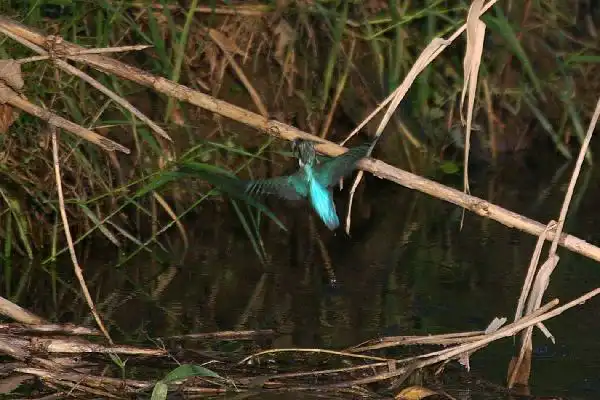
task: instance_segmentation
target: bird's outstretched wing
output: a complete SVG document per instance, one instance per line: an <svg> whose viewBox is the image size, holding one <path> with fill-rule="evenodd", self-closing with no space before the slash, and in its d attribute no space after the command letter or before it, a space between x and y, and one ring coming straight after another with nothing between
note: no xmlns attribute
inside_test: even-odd
<svg viewBox="0 0 600 400"><path fill-rule="evenodd" d="M316 166L315 173L317 180L322 184L326 186L331 186L337 183L342 178L348 176L356 167L356 163L366 156L371 144L363 144L363 145L352 148L346 152L334 158L329 159Z"/></svg>
<svg viewBox="0 0 600 400"><path fill-rule="evenodd" d="M291 200L300 200L307 197L309 189L308 184L301 173L297 173L289 176L283 176L269 179L248 181L246 184L245 192L250 195L255 196L276 195L284 199Z"/></svg>

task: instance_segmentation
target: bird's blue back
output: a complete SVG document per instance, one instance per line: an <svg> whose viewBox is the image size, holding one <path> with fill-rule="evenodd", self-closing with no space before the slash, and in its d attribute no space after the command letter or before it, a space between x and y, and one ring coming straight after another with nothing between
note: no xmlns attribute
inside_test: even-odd
<svg viewBox="0 0 600 400"><path fill-rule="evenodd" d="M315 178L314 172L311 165L307 165L305 168L306 176L308 181L310 202L322 220L330 230L335 230L339 225L339 220L336 211L331 192Z"/></svg>

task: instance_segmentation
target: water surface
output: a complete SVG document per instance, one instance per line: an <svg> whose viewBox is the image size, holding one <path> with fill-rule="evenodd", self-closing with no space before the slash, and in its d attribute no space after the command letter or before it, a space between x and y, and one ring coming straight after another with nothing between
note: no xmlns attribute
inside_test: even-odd
<svg viewBox="0 0 600 400"><path fill-rule="evenodd" d="M148 342L149 338L221 330L274 328L279 334L273 345L280 347L314 347L341 348L384 335L427 334L483 330L495 316L513 317L522 282L536 238L467 212L460 230L461 210L450 204L374 179L368 179L354 207L352 236L329 232L306 208L275 201L270 205L291 229L287 234L268 222L262 231L269 262L262 265L231 210L226 209L217 214L211 204L186 220L191 247L181 263L182 243L176 231L161 237L164 249L156 247L154 257L144 252L117 268L122 253L97 241L80 247L90 291L117 340ZM574 399L594 399L600 397L600 343L596 338L600 327L600 301L595 299L578 308L573 309L546 323L557 341L555 345L536 332L530 393L537 396L563 396ZM496 171L474 171L471 189L473 194L542 222L557 217L568 178L521 166L505 166ZM20 304L50 319L63 322L92 323L67 261L55 266L24 265L15 272L9 288ZM600 285L600 265L561 248L561 259L544 300L557 297L564 303ZM586 182L579 191L565 230L593 243L600 243L595 227L600 226L596 202L599 192L596 178L585 176ZM505 339L477 353L471 360L473 375L503 386L508 362L514 350L512 339ZM447 387L449 392L464 398L489 398L458 383ZM336 196L339 214L345 213L346 192Z"/></svg>

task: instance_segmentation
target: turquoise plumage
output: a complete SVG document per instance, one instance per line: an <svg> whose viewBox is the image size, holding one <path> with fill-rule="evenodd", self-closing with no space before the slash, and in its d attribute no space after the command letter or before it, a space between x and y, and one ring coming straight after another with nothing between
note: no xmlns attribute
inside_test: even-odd
<svg viewBox="0 0 600 400"><path fill-rule="evenodd" d="M326 226L332 230L336 229L340 224L333 199L331 187L338 183L340 179L347 176L355 169L358 162L367 155L370 146L368 144L353 148L341 155L327 160L321 163L317 161L316 153L312 142L297 139L293 143L294 154L298 157L300 168L294 175L252 181L248 182L245 190L247 194L260 196L273 194L288 200L297 200L308 199L310 203Z"/></svg>

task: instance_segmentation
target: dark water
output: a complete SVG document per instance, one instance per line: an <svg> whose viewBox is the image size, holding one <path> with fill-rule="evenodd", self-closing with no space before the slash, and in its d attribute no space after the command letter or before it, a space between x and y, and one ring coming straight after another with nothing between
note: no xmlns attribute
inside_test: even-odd
<svg viewBox="0 0 600 400"><path fill-rule="evenodd" d="M459 230L461 213L456 207L400 187L369 179L355 206L352 236L327 231L316 218L311 221L302 207L289 208L287 204L275 203L273 209L290 227L289 234L268 223L263 232L264 244L271 261L262 266L232 211L224 210L217 218L212 205L185 220L191 245L185 260L179 264L166 257L164 264L144 252L117 268L121 256L113 247L101 248L95 243L81 252L91 292L116 339L146 342L151 337L220 330L274 328L281 334L274 344L278 346L341 348L384 335L431 334L484 329L495 316L505 316L511 321L536 238L467 212L463 229ZM538 396L561 396L574 399L600 399L600 340L600 300L594 299L546 323L558 342L554 345L538 333L534 338L535 353L532 370L531 394ZM562 175L555 175L556 166L530 171L521 164L494 172L474 171L471 193L542 222L557 217L571 167ZM58 271L40 265L15 271L11 290L20 304L50 319L65 322L91 322L75 281L70 276L71 264L63 263ZM561 261L554 273L544 302L556 296L564 303L600 285L600 265L566 250L560 250ZM596 227L600 225L597 204L599 193L596 177L584 175L565 230L593 243L600 243ZM513 339L504 339L476 353L470 362L473 374L501 386L505 381L507 364L513 352ZM161 238L165 251L156 248L156 254L181 254L182 244L175 230ZM447 390L459 398L490 398L457 384ZM339 214L345 213L346 193L337 196Z"/></svg>

